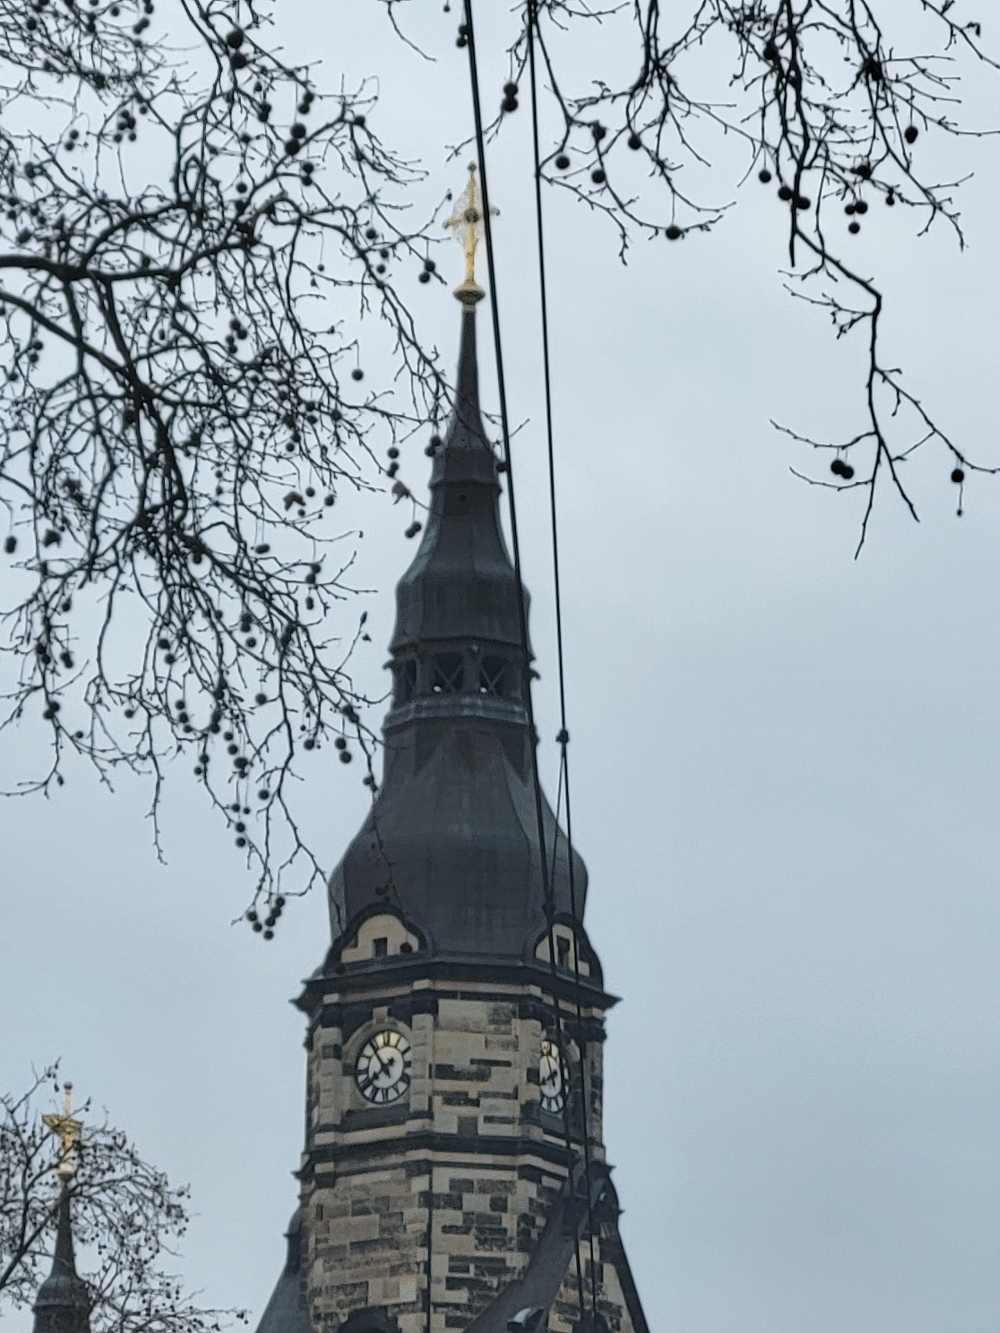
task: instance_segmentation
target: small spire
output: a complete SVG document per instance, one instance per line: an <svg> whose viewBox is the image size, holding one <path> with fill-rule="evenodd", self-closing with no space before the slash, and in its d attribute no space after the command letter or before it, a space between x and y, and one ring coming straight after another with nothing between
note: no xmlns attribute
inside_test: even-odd
<svg viewBox="0 0 1000 1333"><path fill-rule="evenodd" d="M484 211L477 173L477 166L474 162L468 164L469 177L467 184L461 192L453 214L443 224L446 229L452 229L456 237L463 245L465 256L465 279L454 292L455 297L467 307L472 308L484 297L485 292L477 283L475 277L475 264L477 247L484 234ZM498 215L498 209L490 208L491 215Z"/></svg>
<svg viewBox="0 0 1000 1333"><path fill-rule="evenodd" d="M70 1182L75 1170L75 1155L82 1131L82 1122L72 1114L72 1084L67 1082L64 1086L64 1112L43 1116L43 1123L60 1141L60 1151L56 1169L61 1183L58 1207L56 1242L51 1272L39 1289L34 1306L34 1333L89 1333L90 1299L86 1284L76 1273L70 1205Z"/></svg>

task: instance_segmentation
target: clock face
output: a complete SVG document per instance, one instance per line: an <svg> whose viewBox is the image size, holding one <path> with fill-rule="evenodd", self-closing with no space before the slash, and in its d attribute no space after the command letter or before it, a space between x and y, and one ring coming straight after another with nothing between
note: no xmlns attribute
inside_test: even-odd
<svg viewBox="0 0 1000 1333"><path fill-rule="evenodd" d="M360 1050L356 1063L356 1080L359 1091L367 1101L380 1105L394 1102L406 1093L410 1085L411 1045L398 1031L385 1029L372 1036Z"/></svg>
<svg viewBox="0 0 1000 1333"><path fill-rule="evenodd" d="M541 1053L539 1065L539 1079L542 1110L550 1112L561 1112L564 1106L564 1070L562 1058L557 1045L548 1039L543 1039L541 1045Z"/></svg>

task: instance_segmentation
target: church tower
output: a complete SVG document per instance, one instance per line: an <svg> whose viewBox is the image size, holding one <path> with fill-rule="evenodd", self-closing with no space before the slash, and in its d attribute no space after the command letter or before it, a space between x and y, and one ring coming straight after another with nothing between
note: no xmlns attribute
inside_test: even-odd
<svg viewBox="0 0 1000 1333"><path fill-rule="evenodd" d="M648 1333L618 1230L618 1208L602 1141L602 1050L605 1011L614 1003L582 923L588 874L534 783L527 697L532 675L517 582L500 527L498 463L479 414L475 305L482 293L469 276L456 293L463 305L456 402L446 437L433 453L429 512L420 548L396 589L397 617L390 648L394 698L384 721L385 758L383 782L366 820L329 881L331 947L297 1003L308 1019L307 1136L300 1171L300 1205L289 1233L289 1257L257 1333L508 1333L568 1333L579 1326L608 1333Z"/></svg>

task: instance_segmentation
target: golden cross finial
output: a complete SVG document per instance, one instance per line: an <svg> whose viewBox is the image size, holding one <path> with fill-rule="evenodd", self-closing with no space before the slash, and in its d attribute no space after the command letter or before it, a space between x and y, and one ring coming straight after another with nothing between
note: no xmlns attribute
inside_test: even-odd
<svg viewBox="0 0 1000 1333"><path fill-rule="evenodd" d="M64 1110L62 1114L43 1114L43 1124L60 1140L61 1150L57 1170L64 1182L72 1176L75 1166L73 1159L73 1150L80 1140L82 1129L82 1122L72 1116L72 1084L68 1082L63 1085L64 1099Z"/></svg>
<svg viewBox="0 0 1000 1333"><path fill-rule="evenodd" d="M484 234L484 213L475 162L468 165L469 176L467 184L460 194L454 212L443 224L446 229L452 229L456 237L463 245L465 256L465 275L463 283L455 290L455 296L466 305L473 306L486 294L475 281L475 261L477 247ZM491 215L498 215L498 209L491 208Z"/></svg>

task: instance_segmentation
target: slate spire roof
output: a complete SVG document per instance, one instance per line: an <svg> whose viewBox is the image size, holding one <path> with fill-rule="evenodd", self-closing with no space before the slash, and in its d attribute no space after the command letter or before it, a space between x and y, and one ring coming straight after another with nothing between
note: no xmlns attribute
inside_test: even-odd
<svg viewBox="0 0 1000 1333"><path fill-rule="evenodd" d="M90 1333L90 1299L86 1285L76 1272L71 1220L69 1191L64 1184L59 1201L56 1243L51 1272L39 1288L34 1307L34 1333Z"/></svg>
<svg viewBox="0 0 1000 1333"><path fill-rule="evenodd" d="M367 819L330 879L333 960L363 915L389 906L414 926L430 954L482 958L529 959L547 927L531 758L532 737L525 702L531 679L531 656L522 633L517 580L500 525L498 460L486 435L480 410L474 301L464 301L455 406L445 438L434 454L428 513L420 547L396 589L397 619L390 646L394 693L384 724L386 752L382 787ZM570 914L570 869L566 842L543 796L545 835L555 916ZM578 917L583 915L587 870L574 853L572 878Z"/></svg>
<svg viewBox="0 0 1000 1333"><path fill-rule="evenodd" d="M293 1215L286 1233L287 1249L285 1266L258 1326L257 1333L311 1333L311 1323L305 1301L302 1278L302 1256L303 1234L301 1209L297 1209Z"/></svg>

